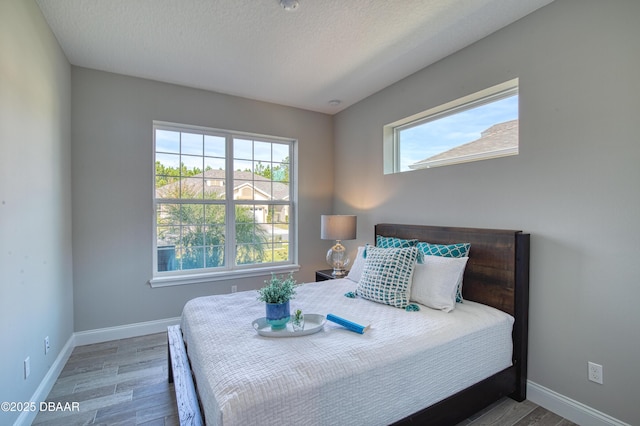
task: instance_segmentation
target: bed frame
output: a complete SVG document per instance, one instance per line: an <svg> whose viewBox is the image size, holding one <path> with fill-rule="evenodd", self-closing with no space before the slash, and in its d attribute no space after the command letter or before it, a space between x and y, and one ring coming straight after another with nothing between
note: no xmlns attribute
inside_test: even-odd
<svg viewBox="0 0 640 426"><path fill-rule="evenodd" d="M463 282L463 299L479 302L499 309L512 315L515 319L512 335L513 339L513 365L502 371L450 397L398 421L394 425L455 425L507 395L518 402L526 399L528 333L529 254L530 236L522 231L392 224L377 224L375 228L375 235L411 239L441 244L468 242L471 246ZM180 326L168 327L169 381L174 383L181 425L200 425L204 424L198 399Z"/></svg>

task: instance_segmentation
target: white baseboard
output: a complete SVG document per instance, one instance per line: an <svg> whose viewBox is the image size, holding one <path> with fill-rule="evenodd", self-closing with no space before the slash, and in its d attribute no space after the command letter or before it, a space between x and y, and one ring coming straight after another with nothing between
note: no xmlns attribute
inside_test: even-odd
<svg viewBox="0 0 640 426"><path fill-rule="evenodd" d="M133 337L162 332L166 332L168 326L177 324L181 321L179 317L165 319L138 323L92 330L78 332L74 333L76 346L105 342L107 341Z"/></svg>
<svg viewBox="0 0 640 426"><path fill-rule="evenodd" d="M542 386L532 381L527 381L527 399L534 403L559 415L579 425L590 426L632 426L608 415Z"/></svg>
<svg viewBox="0 0 640 426"><path fill-rule="evenodd" d="M35 391L30 400L38 405L41 401L45 401L47 397L67 362L75 346L75 342L74 335L71 335L67 342L65 344L54 362ZM38 410L28 410L22 412L14 424L14 426L30 425L35 419L38 413Z"/></svg>

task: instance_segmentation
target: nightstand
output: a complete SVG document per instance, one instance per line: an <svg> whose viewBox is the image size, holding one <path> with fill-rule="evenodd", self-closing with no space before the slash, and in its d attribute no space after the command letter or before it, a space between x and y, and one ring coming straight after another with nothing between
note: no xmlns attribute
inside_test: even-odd
<svg viewBox="0 0 640 426"><path fill-rule="evenodd" d="M333 269L327 269L323 270L320 270L316 271L316 282L335 279L336 278L333 274ZM348 272L347 270L347 273L343 276L339 278L343 278L347 276Z"/></svg>

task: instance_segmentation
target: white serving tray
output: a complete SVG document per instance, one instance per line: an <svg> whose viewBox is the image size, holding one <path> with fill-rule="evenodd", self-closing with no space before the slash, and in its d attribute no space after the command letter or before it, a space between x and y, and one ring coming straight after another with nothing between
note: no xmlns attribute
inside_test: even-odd
<svg viewBox="0 0 640 426"><path fill-rule="evenodd" d="M286 328L279 330L273 331L267 321L265 317L254 320L252 324L254 329L258 332L259 335L270 337L298 337L313 334L323 329L324 324L326 320L324 315L316 314L304 314L305 325L304 330L298 331L294 331L290 322L286 324Z"/></svg>

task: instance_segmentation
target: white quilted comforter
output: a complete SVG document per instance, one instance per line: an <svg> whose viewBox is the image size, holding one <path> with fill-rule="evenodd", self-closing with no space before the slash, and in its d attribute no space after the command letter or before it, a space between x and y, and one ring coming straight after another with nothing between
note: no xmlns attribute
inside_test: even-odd
<svg viewBox="0 0 640 426"><path fill-rule="evenodd" d="M257 300L257 292L253 291L198 298L188 302L184 309L181 324L207 425L386 425L439 401L511 365L512 344L511 337L513 318L498 310L469 301L457 305L454 311L446 313L422 306L419 312L411 312L358 298L348 298L343 295L357 286L348 278L301 285L290 309L301 308L305 313L334 314L371 320L371 328L363 335L352 332L328 321L320 332L307 336L288 338L261 337L252 327L253 320L264 316L264 304Z"/></svg>

